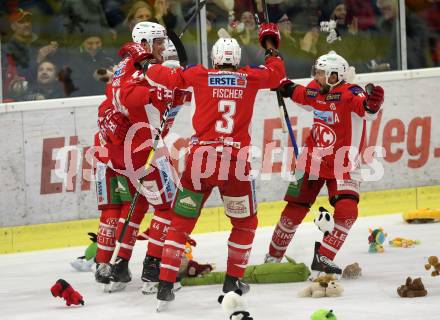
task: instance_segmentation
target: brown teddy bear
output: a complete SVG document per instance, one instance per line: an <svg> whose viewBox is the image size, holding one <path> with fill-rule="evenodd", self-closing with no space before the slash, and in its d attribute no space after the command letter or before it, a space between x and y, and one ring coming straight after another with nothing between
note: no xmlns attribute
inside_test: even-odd
<svg viewBox="0 0 440 320"><path fill-rule="evenodd" d="M397 290L397 294L398 293L400 297L406 297L410 298L426 296L427 292L422 282L421 278L417 278L413 280L409 276L406 280L406 281L405 285L400 286Z"/></svg>
<svg viewBox="0 0 440 320"><path fill-rule="evenodd" d="M362 274L362 270L359 265L358 263L352 263L354 264L347 265L343 271L342 276L342 278L347 279L355 279L359 278Z"/></svg>
<svg viewBox="0 0 440 320"><path fill-rule="evenodd" d="M428 259L428 264L425 264L425 269L430 271L431 267L434 269L431 274L431 276L439 276L440 274L440 264L439 260L437 256L430 256Z"/></svg>

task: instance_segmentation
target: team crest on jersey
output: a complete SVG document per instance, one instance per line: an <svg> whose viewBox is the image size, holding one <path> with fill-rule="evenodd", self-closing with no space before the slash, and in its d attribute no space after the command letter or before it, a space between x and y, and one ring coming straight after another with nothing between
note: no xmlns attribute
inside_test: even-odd
<svg viewBox="0 0 440 320"><path fill-rule="evenodd" d="M334 124L334 113L331 111L326 111L314 110L313 113L314 113L314 117L315 119L319 119L329 124Z"/></svg>
<svg viewBox="0 0 440 320"><path fill-rule="evenodd" d="M315 98L317 95L318 94L318 90L316 89L307 88L306 92L306 96L310 98Z"/></svg>
<svg viewBox="0 0 440 320"><path fill-rule="evenodd" d="M325 100L328 101L333 102L340 101L341 97L341 93L331 93L327 94L327 95Z"/></svg>
<svg viewBox="0 0 440 320"><path fill-rule="evenodd" d="M328 126L324 124L320 123L314 123L312 127L311 132L312 136L316 143L316 147L328 148L334 145L336 141L336 135L334 131Z"/></svg>
<svg viewBox="0 0 440 320"><path fill-rule="evenodd" d="M208 76L208 86L213 87L232 87L245 88L247 85L247 79L245 74L225 74L213 73L209 73Z"/></svg>

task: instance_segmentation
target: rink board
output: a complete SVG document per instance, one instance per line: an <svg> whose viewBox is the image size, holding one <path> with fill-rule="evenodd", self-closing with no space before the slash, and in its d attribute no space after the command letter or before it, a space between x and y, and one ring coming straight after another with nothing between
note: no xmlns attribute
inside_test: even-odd
<svg viewBox="0 0 440 320"><path fill-rule="evenodd" d="M87 148L91 146L93 134L96 130L96 110L103 96L16 103L0 105L0 151L0 176L2 180L0 191L0 218L1 234L0 243L13 243L16 251L31 246L46 247L37 244L37 232L29 231L57 222L66 222L56 228L67 227L73 230L83 230L79 227L90 220L91 226L96 226L97 211L94 184L89 178L91 174L90 164L85 159ZM382 85L386 93L383 111L376 121L368 125L367 144L385 148L386 156L378 159L379 168L368 164L364 167L366 175L384 172L383 177L377 181L369 181L362 184L361 191L386 190L377 194L377 200L369 202L370 193L366 193L361 206L368 204L368 211L373 213L400 212L416 207L415 187L440 185L439 157L440 153L440 126L435 125L440 117L438 84L440 80L440 68L364 75L358 76L358 82L363 85L371 81ZM253 168L259 170L257 181L257 199L260 204L260 220L263 226L273 224L282 208L280 201L289 183L280 172L286 166L288 139L281 129L275 93L265 90L258 94L254 110L252 138L257 149L254 153ZM190 124L191 110L184 110L178 115L173 129L166 142L173 147L176 166L180 172L183 168L184 148L192 131ZM215 192L206 204L209 208L200 222L199 232L221 230L227 226L221 209L215 209L221 205L220 196ZM299 145L304 140L312 121L312 115L286 99L292 123ZM85 238L82 231L72 238ZM391 197L389 193L404 193ZM266 205L273 209L263 210ZM32 235L25 241L27 233ZM304 84L309 80L298 81ZM70 239L64 245L70 245ZM402 189L406 191L389 191Z"/></svg>
<svg viewBox="0 0 440 320"><path fill-rule="evenodd" d="M87 234L89 232L96 232L99 222L98 218L81 220L23 226L0 228L0 254L5 253L23 252L37 250L78 246L90 243ZM429 186L423 187L361 193L359 208L359 216L363 217L404 212L424 208L440 208L440 186ZM223 207L204 208L193 233L204 233L230 230L229 220L224 214ZM259 203L258 207L259 227L273 226L277 222L285 204L284 200L275 202ZM317 213L320 205L331 209L326 196L320 196L306 217L304 221L312 221ZM151 214L147 214L143 222L140 230L145 230L151 219Z"/></svg>

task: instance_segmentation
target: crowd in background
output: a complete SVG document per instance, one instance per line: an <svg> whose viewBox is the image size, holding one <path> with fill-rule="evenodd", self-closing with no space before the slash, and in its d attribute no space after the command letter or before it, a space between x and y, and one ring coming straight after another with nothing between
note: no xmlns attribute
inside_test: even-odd
<svg viewBox="0 0 440 320"><path fill-rule="evenodd" d="M103 94L105 85L100 76L102 70L111 69L118 61L117 52L120 46L131 39L131 28L140 21L153 21L179 32L196 9L196 0L8 0L7 0L0 3L1 64L3 102L45 99ZM270 21L278 24L282 37L280 50L284 58L289 77L294 78L308 77L313 63L318 56L332 50L345 57L358 73L401 69L400 44L398 37L400 31L398 7L398 0L267 0ZM261 2L257 0L257 11L252 0L207 0L206 9L208 48L218 39L217 31L223 27L242 45L242 64L260 64L263 60L263 53L258 44L258 28L254 16L255 11L261 12ZM407 65L409 69L440 66L440 0L406 0ZM199 37L197 25L195 20L182 38L192 64L200 62ZM335 20L338 39L330 43L327 39L328 33L320 31L320 22Z"/></svg>

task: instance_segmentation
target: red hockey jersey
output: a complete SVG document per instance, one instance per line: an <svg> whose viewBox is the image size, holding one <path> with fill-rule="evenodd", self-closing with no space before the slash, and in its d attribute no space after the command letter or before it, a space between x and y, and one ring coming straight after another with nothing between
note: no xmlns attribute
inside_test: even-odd
<svg viewBox="0 0 440 320"><path fill-rule="evenodd" d="M252 117L255 97L259 89L277 87L281 79L285 77L285 71L284 64L280 58L268 57L264 66L241 68L235 71L225 71L214 69L208 69L201 65L192 66L182 69L172 69L158 65L154 65L148 69L147 76L153 82L171 88L182 88L193 87L195 99L195 110L193 115L192 122L195 133L192 138L193 145L202 144L206 142L216 142L220 144L224 141L238 148L248 146L250 142L250 125Z"/></svg>
<svg viewBox="0 0 440 320"><path fill-rule="evenodd" d="M376 116L365 111L364 104L366 97L365 92L357 85L344 82L334 87L326 94L321 94L319 85L314 79L305 87L300 85L296 86L291 98L295 102L312 111L314 119L310 134L306 141L304 149L299 158L298 168L313 175L325 178L348 179L353 179L360 168L359 153L363 148L366 126L365 120L374 120Z"/></svg>

